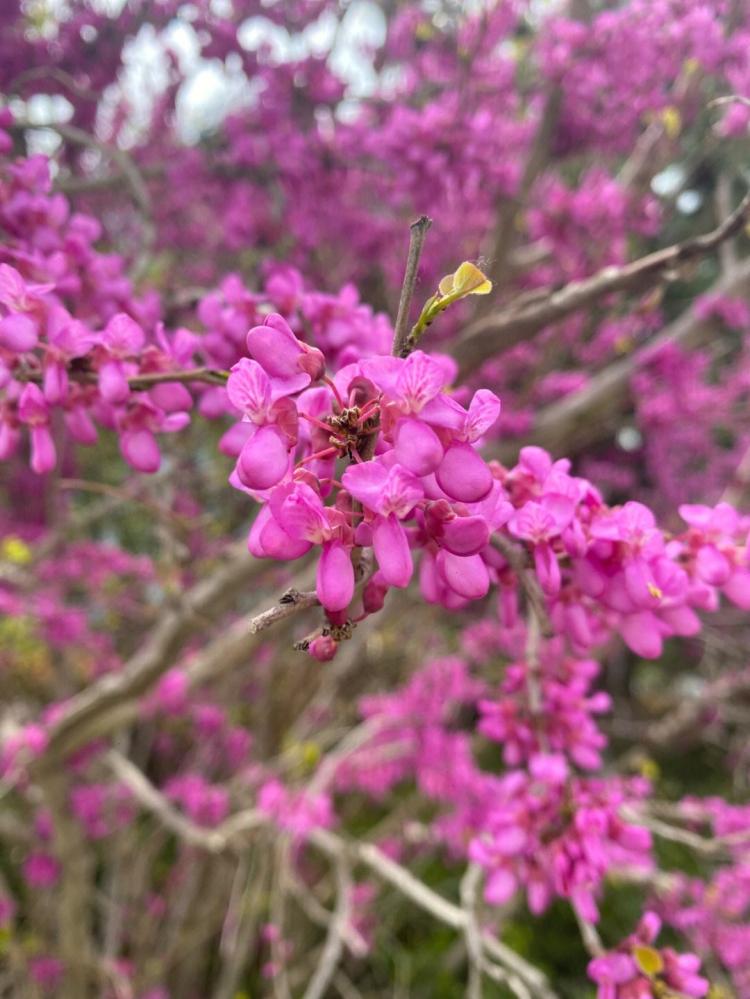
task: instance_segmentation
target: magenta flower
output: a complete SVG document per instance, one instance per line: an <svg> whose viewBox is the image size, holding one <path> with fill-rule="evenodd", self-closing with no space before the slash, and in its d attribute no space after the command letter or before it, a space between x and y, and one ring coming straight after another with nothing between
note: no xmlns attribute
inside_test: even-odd
<svg viewBox="0 0 750 999"><path fill-rule="evenodd" d="M673 994L696 999L706 996L709 990L709 982L699 974L701 962L696 954L678 954L671 948L655 948L653 943L659 933L661 922L653 912L645 912L634 934L619 945L617 949L594 959L588 964L588 975L598 986L597 999L656 999L660 996Z"/></svg>
<svg viewBox="0 0 750 999"><path fill-rule="evenodd" d="M275 393L286 395L300 391L322 376L326 367L323 356L317 348L311 347L298 340L283 317L275 313L266 317L262 326L253 327L247 334L247 349L250 354L264 369L271 381Z"/></svg>
<svg viewBox="0 0 750 999"><path fill-rule="evenodd" d="M235 471L243 485L252 490L266 490L278 484L289 472L291 461L291 452L297 442L297 412L293 402L284 396L289 386L272 380L261 365L244 357L234 367L227 384L227 393L233 406L243 413L243 419L251 425L240 451Z"/></svg>
<svg viewBox="0 0 750 999"><path fill-rule="evenodd" d="M27 282L16 269L5 263L0 263L0 303L10 310L17 313L34 313L40 311L49 292L55 287L54 283L42 284Z"/></svg>
<svg viewBox="0 0 750 999"><path fill-rule="evenodd" d="M54 468L57 460L56 451L49 424L50 416L47 402L38 386L30 382L24 388L19 399L18 412L19 419L29 427L31 446L31 468L39 475L45 474Z"/></svg>
<svg viewBox="0 0 750 999"><path fill-rule="evenodd" d="M124 402L130 394L128 376L136 367L127 360L139 353L145 342L145 334L139 325L129 316L123 313L117 313L108 323L100 337L99 342L104 349L103 358L99 366L99 389L103 399L110 404L119 404Z"/></svg>
<svg viewBox="0 0 750 999"><path fill-rule="evenodd" d="M184 428L189 422L189 413L165 413L153 404L144 394L140 394L137 401L130 402L127 408L118 411L116 422L119 435L121 453L127 462L138 471L150 474L155 473L161 465L161 455L155 432L176 432Z"/></svg>
<svg viewBox="0 0 750 999"><path fill-rule="evenodd" d="M349 466L342 477L343 486L372 513L372 541L374 550L383 578L388 585L402 588L408 585L413 572L413 565L407 535L400 521L409 516L414 506L423 496L423 491L418 480L413 474L397 464L388 468L379 460Z"/></svg>
<svg viewBox="0 0 750 999"><path fill-rule="evenodd" d="M508 530L515 536L530 542L534 545L533 551L536 571L542 588L552 596L559 592L561 583L561 574L558 559L551 542L560 536L562 532L568 525L573 515L573 503L564 497L553 496L548 499L544 497L541 502L529 501L512 515L508 522Z"/></svg>
<svg viewBox="0 0 750 999"><path fill-rule="evenodd" d="M50 311L47 333L47 343L44 356L43 369L43 390L45 397L50 404L56 404L64 401L68 392L68 367L71 361L84 356L92 349L96 341L95 335L82 323L72 319L66 311L58 307Z"/></svg>
<svg viewBox="0 0 750 999"><path fill-rule="evenodd" d="M37 327L33 320L27 315L19 313L13 313L0 319L0 346L14 353L20 353L31 350L36 346L38 339Z"/></svg>
<svg viewBox="0 0 750 999"><path fill-rule="evenodd" d="M354 591L354 572L350 555L350 541L351 531L340 511L325 507L319 495L310 486L298 481L288 489L282 488L274 491L271 500L271 511L277 523L293 542L309 542L322 545L322 550L318 565L316 588L318 598L325 609L332 612L345 610L351 601Z"/></svg>

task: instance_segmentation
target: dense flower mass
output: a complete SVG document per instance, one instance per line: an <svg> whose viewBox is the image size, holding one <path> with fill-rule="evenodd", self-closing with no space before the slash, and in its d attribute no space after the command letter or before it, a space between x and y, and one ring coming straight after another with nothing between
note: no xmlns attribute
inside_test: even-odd
<svg viewBox="0 0 750 999"><path fill-rule="evenodd" d="M48 999L218 999L506 993L524 999L750 999L749 623L750 601L750 393L747 159L750 116L750 6L730 0L603 0L368 3L363 0L68 0L56 3L0 3L0 524L0 994Z"/></svg>
<svg viewBox="0 0 750 999"><path fill-rule="evenodd" d="M635 999L650 999L673 991L680 995L699 998L708 995L709 982L700 975L700 958L694 954L678 954L671 948L658 949L652 945L659 933L660 919L651 912L644 914L634 934L614 951L591 962L588 969L589 976L597 983L597 999L623 999L631 996Z"/></svg>

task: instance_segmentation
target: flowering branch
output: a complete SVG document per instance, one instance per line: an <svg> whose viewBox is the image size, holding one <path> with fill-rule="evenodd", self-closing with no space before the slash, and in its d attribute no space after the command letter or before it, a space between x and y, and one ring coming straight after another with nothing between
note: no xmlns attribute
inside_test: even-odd
<svg viewBox="0 0 750 999"><path fill-rule="evenodd" d="M500 312L480 319L468 326L455 348L454 352L463 378L500 351L512 347L544 328L608 295L625 291L642 291L667 278L670 273L684 264L714 250L723 242L740 232L750 213L750 194L747 194L733 212L716 228L710 232L649 254L621 267L608 266L589 278L569 283L559 290L546 289L525 294L512 302Z"/></svg>

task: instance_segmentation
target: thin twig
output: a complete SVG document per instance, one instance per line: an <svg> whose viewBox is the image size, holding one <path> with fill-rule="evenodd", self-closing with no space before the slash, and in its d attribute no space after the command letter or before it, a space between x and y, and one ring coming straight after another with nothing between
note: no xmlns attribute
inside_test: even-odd
<svg viewBox="0 0 750 999"><path fill-rule="evenodd" d="M431 219L424 214L410 225L410 243L396 320L393 345L393 355L397 357L403 356L406 349L409 324L409 314L415 288L419 261L427 232L432 223Z"/></svg>
<svg viewBox="0 0 750 999"><path fill-rule="evenodd" d="M464 930L468 962L468 980L466 992L466 999L482 999L482 968L483 948L480 929L476 915L477 897L483 871L477 864L469 864L461 881L460 888L461 903L466 914L466 922Z"/></svg>
<svg viewBox="0 0 750 999"><path fill-rule="evenodd" d="M548 638L554 633L549 617L543 592L536 576L530 569L526 550L522 546L514 544L511 540L500 534L495 534L492 538L492 544L499 550L515 573L524 592L529 610L533 613L542 636Z"/></svg>
<svg viewBox="0 0 750 999"><path fill-rule="evenodd" d="M334 862L334 868L336 883L336 905L330 922L325 944L315 971L303 995L303 999L323 999L333 979L344 954L346 934L351 912L352 881L348 865L344 857L337 857Z"/></svg>
<svg viewBox="0 0 750 999"><path fill-rule="evenodd" d="M94 738L112 734L119 726L131 720L132 712L138 701L174 663L175 657L195 630L232 600L264 566L248 557L243 543L235 555L209 578L197 584L186 594L178 607L163 616L136 654L130 659L121 672L104 676L75 695L67 702L65 714L52 727L46 749L32 765L33 769L40 770L84 745ZM280 604L256 614L248 620L248 638L279 620L312 605L312 597L302 593L303 599L279 612Z"/></svg>
<svg viewBox="0 0 750 999"><path fill-rule="evenodd" d="M309 842L334 861L344 858L363 864L380 878L435 918L462 933L466 932L467 916L464 910L437 893L373 844L346 840L329 830L317 829L310 833ZM181 815L179 824L174 822L174 815L166 816L175 809L164 797L130 762L121 757L117 761L118 775L133 792L136 799L177 834L178 826L189 825L191 844L212 853L228 850L242 849L241 839L235 839L244 830L255 830L271 821L267 816L254 810L235 815L213 830L206 830ZM508 973L508 984L517 979L525 986L528 993L541 999L557 999L556 994L541 971L489 933L480 930L480 937L484 955L501 965ZM106 760L112 765L113 754L109 753Z"/></svg>
<svg viewBox="0 0 750 999"><path fill-rule="evenodd" d="M225 385L229 377L229 372L205 367L173 371L151 372L140 374L127 379L129 387L134 390L146 390L154 386L166 383L190 383L199 382L214 385ZM13 371L13 378L20 382L32 382L41 385L43 378L42 372L33 370L18 369ZM70 370L69 377L74 381L85 384L97 384L99 379L97 372Z"/></svg>
<svg viewBox="0 0 750 999"><path fill-rule="evenodd" d="M579 929L584 946L591 957L600 957L606 952L598 932L596 926L583 917L574 904L572 907Z"/></svg>

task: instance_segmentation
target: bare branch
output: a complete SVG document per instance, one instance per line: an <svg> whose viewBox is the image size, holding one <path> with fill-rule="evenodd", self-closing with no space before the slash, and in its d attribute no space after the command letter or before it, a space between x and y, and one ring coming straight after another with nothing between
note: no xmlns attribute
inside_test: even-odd
<svg viewBox="0 0 750 999"><path fill-rule="evenodd" d="M466 994L466 999L482 999L482 970L483 948L480 929L476 914L477 897L482 877L482 870L477 864L469 864L461 881L460 888L461 901L466 917L464 932L465 937L469 970Z"/></svg>
<svg viewBox="0 0 750 999"><path fill-rule="evenodd" d="M82 830L70 810L68 777L61 772L48 773L42 783L43 799L52 819L52 845L60 865L60 879L56 896L59 949L64 968L63 978L59 992L60 999L79 999L89 993L93 955L93 947L90 929L92 885L89 855L83 837Z"/></svg>
<svg viewBox="0 0 750 999"><path fill-rule="evenodd" d="M335 862L343 859L363 864L379 877L432 916L462 933L466 933L467 917L465 910L435 892L406 869L391 859L373 844L346 840L329 830L316 829L309 836L310 843ZM241 833L257 829L270 821L267 816L252 809L235 814L215 829L207 830L178 813L179 821L175 821L174 808L134 765L111 751L107 756L108 765L115 766L119 777L133 792L136 799L174 832L185 838L180 830L188 827L189 843L212 853L242 848ZM479 931L484 955L499 963L509 974L509 985L512 978L518 978L532 995L541 999L558 999L543 973L489 933ZM340 929L336 931L344 938L345 934Z"/></svg>
<svg viewBox="0 0 750 999"><path fill-rule="evenodd" d="M327 830L318 829L310 835L311 842L325 853L331 855L347 852L417 905L445 924L461 932L465 932L466 914L462 908L452 903L434 891L403 867L392 860L371 843L349 843ZM519 978L537 999L557 999L556 994L541 971L489 933L483 932L481 936L482 945L487 955Z"/></svg>
<svg viewBox="0 0 750 999"><path fill-rule="evenodd" d="M154 386L165 383L191 383L198 382L216 385L225 385L229 377L229 372L205 367L173 371L150 372L133 376L127 379L129 387L134 390L146 390ZM13 371L13 377L20 382L33 382L37 384L42 384L43 374L39 371L19 369ZM70 370L69 375L73 381L89 384L98 384L98 373L91 371L82 371Z"/></svg>
<svg viewBox="0 0 750 999"><path fill-rule="evenodd" d="M675 269L714 250L723 242L740 232L750 213L750 194L748 194L729 217L711 232L654 252L623 266L608 266L589 278L569 283L557 290L536 291L520 297L501 312L479 319L468 327L453 352L460 367L460 374L465 377L492 356L524 340L548 326L608 295L620 292L644 291L666 278Z"/></svg>
<svg viewBox="0 0 750 999"><path fill-rule="evenodd" d="M121 672L103 677L71 698L61 719L53 726L46 750L33 766L41 770L55 760L66 756L94 738L109 734L120 725L130 720L138 700L174 662L176 656L187 640L204 622L213 617L234 598L259 571L259 563L248 556L243 542L228 562L206 580L197 584L185 595L179 607L164 615L136 654L130 659ZM310 595L296 604L282 605L255 614L247 621L248 637L268 627L276 621L312 605Z"/></svg>
<svg viewBox="0 0 750 999"><path fill-rule="evenodd" d="M531 571L526 550L520 545L516 545L510 539L496 533L492 538L492 543L502 554L515 573L524 592L529 609L533 614L543 637L549 637L554 633L548 614L545 598L537 577L535 573Z"/></svg>
<svg viewBox="0 0 750 999"><path fill-rule="evenodd" d="M339 855L334 862L334 868L336 883L336 906L331 919L325 944L316 969L303 995L303 999L323 999L336 973L339 964L344 954L347 928L350 918L352 883L349 868L345 858Z"/></svg>
<svg viewBox="0 0 750 999"><path fill-rule="evenodd" d="M534 183L548 162L551 144L559 118L562 102L562 88L555 88L548 93L535 135L516 191L512 197L503 200L497 213L497 219L492 237L492 247L489 254L490 265L488 276L496 288L500 288L506 281L506 274L513 249L513 239L517 232L516 223L519 211L524 207ZM487 311L480 306L480 312ZM484 304L490 304L488 299Z"/></svg>
<svg viewBox="0 0 750 999"><path fill-rule="evenodd" d="M319 603L316 591L301 592L294 589L287 591L281 598L279 602L256 616L249 622L249 632L253 635L260 633L270 627L277 622L292 616L301 610L315 606Z"/></svg>
<svg viewBox="0 0 750 999"><path fill-rule="evenodd" d="M690 349L700 345L710 338L715 327L710 323L700 319L688 310L648 344L628 357L615 362L593 376L582 390L546 407L540 411L530 432L520 441L504 443L491 453L505 463L513 463L520 447L527 444L541 446L556 455L571 453L608 438L617 427L621 416L631 407L630 383L633 376L654 350L667 343ZM733 274L723 277L710 289L711 293L730 296L746 293L750 284L750 259L744 259Z"/></svg>
<svg viewBox="0 0 750 999"><path fill-rule="evenodd" d="M597 929L595 925L583 917L575 905L571 906L576 919L584 946L591 957L600 957L605 953L605 949L603 945Z"/></svg>
<svg viewBox="0 0 750 999"><path fill-rule="evenodd" d="M105 157L114 161L125 178L135 203L141 214L143 251L136 265L136 277L140 275L156 238L156 231L152 218L150 195L146 184L134 160L127 152L116 145L104 142L79 127L65 123L54 122L38 123L27 121L15 121L12 127L17 130L49 130L55 132L65 141L78 146L95 149Z"/></svg>
<svg viewBox="0 0 750 999"><path fill-rule="evenodd" d="M396 320L393 345L393 356L398 357L404 356L407 346L407 340L409 328L409 313L417 278L418 266L425 238L433 221L424 214L410 225L410 243Z"/></svg>

